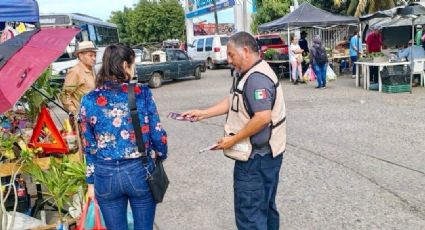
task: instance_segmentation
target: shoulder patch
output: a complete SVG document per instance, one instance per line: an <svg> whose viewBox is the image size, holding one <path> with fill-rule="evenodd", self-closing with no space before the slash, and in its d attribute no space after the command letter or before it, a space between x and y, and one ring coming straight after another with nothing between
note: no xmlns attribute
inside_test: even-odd
<svg viewBox="0 0 425 230"><path fill-rule="evenodd" d="M254 91L254 96L255 100L260 100L267 99L269 96L266 89L258 89Z"/></svg>

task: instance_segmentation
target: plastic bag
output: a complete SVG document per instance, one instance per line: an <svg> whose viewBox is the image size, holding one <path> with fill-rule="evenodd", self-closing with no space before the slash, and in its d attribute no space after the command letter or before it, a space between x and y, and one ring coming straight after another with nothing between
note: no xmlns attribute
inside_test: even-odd
<svg viewBox="0 0 425 230"><path fill-rule="evenodd" d="M335 73L332 68L328 65L327 66L326 76L328 81L336 80L337 77Z"/></svg>
<svg viewBox="0 0 425 230"><path fill-rule="evenodd" d="M304 81L314 81L316 78L316 76L312 68L308 68L305 73L303 77Z"/></svg>
<svg viewBox="0 0 425 230"><path fill-rule="evenodd" d="M6 229L18 230L36 228L45 225L41 220L40 220L24 214L22 213L17 212L15 213L15 217L14 224L12 228L10 228L10 226L12 219L12 212L8 212L7 215L8 222L8 226Z"/></svg>
<svg viewBox="0 0 425 230"><path fill-rule="evenodd" d="M131 208L132 207L129 207L127 213L127 214L128 230L134 230L134 223L133 214Z"/></svg>
<svg viewBox="0 0 425 230"><path fill-rule="evenodd" d="M91 199L90 197L88 201L85 205L79 222L77 228L77 230L106 230L105 224L102 216L97 202L96 199Z"/></svg>

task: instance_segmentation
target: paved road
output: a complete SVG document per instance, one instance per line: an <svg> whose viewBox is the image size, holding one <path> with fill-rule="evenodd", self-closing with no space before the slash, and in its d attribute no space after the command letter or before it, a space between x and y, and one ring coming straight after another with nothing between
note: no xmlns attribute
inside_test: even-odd
<svg viewBox="0 0 425 230"><path fill-rule="evenodd" d="M288 115L288 146L281 172L277 200L281 216L281 229L425 229L425 144L423 140L425 136L425 88L415 88L413 94L383 94L354 87L354 81L347 77L343 77L329 84L327 89L323 90L314 89L315 83L293 86L286 80L282 80ZM222 127L225 117L214 118L197 123L180 122L165 118L169 111L179 112L194 108L202 108L213 104L229 93L231 82L228 70L208 71L199 81L191 79L171 82L153 90L162 120L169 136L169 158L165 164L171 183L164 202L158 206L156 220L157 229L200 229L205 230L234 229L232 177L233 161L224 157L221 152L208 152L198 155L198 150L213 143L223 135Z"/></svg>

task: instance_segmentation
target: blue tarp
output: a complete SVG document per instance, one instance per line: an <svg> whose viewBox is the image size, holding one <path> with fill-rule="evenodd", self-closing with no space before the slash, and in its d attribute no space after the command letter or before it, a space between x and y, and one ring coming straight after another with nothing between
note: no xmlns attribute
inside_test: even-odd
<svg viewBox="0 0 425 230"><path fill-rule="evenodd" d="M39 9L36 0L0 0L0 22L24 22L35 23L39 22Z"/></svg>

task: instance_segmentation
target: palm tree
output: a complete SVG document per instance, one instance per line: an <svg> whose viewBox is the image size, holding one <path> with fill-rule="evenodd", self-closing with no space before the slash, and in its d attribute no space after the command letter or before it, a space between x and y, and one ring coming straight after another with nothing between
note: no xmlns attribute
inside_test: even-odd
<svg viewBox="0 0 425 230"><path fill-rule="evenodd" d="M379 10L384 10L389 9L395 7L397 3L403 2L407 2L406 1L394 0L334 0L334 5L338 7L341 6L343 3L349 6L348 7L347 13L352 15L354 12L354 16L361 16L362 14L375 12Z"/></svg>

